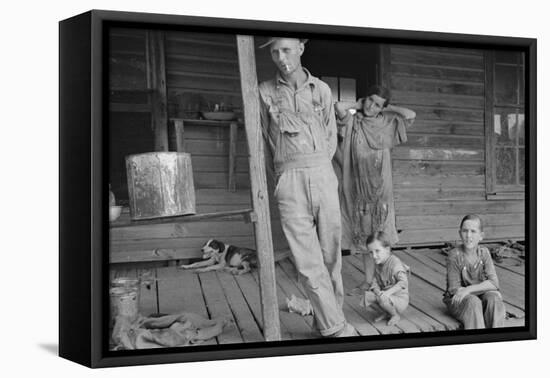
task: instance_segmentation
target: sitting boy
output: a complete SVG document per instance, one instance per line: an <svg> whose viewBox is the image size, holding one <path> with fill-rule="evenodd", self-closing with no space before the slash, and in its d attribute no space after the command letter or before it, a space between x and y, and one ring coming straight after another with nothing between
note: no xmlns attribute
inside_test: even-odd
<svg viewBox="0 0 550 378"><path fill-rule="evenodd" d="M463 244L450 251L447 260L447 289L444 295L444 302L447 306L451 315L463 323L464 329L493 328L502 326L505 316L505 307L499 289L499 284L492 258L488 249L478 245L484 236L482 219L478 216L472 214L464 216L460 224L459 234Z"/></svg>

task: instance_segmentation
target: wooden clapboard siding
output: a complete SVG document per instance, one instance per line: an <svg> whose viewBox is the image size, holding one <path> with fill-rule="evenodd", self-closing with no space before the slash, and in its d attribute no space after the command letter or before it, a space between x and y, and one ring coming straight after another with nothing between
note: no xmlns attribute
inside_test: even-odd
<svg viewBox="0 0 550 378"><path fill-rule="evenodd" d="M432 215L420 218L416 215L399 215L396 219L396 227L399 229L405 229L409 230L422 229L447 228L458 229L458 225L463 215L461 214L448 214L444 215ZM485 226L496 226L519 225L524 225L524 213L500 213L498 214L485 214L484 217Z"/></svg>
<svg viewBox="0 0 550 378"><path fill-rule="evenodd" d="M431 175L484 175L485 169L483 162L477 161L436 161L400 160L394 160L393 165L394 174L400 174L407 175L414 174Z"/></svg>
<svg viewBox="0 0 550 378"><path fill-rule="evenodd" d="M251 224L245 224L239 220L220 222L201 222L185 224L170 224L151 226L128 227L111 230L110 251L110 262L115 263L150 261L158 261L197 258L202 256L201 248L207 240L214 238L229 244L255 249L255 240ZM275 250L283 250L287 247L280 227L273 227L273 241Z"/></svg>
<svg viewBox="0 0 550 378"><path fill-rule="evenodd" d="M484 149L464 148L441 148L437 146L433 146L421 148L417 148L406 145L402 145L394 148L392 154L393 159L410 160L425 160L430 161L434 160L439 161L484 161Z"/></svg>
<svg viewBox="0 0 550 378"><path fill-rule="evenodd" d="M454 227L450 228L443 228L441 227L417 230L413 229L403 229L399 235L400 240L399 244L424 245L431 245L450 242L458 242L460 239L458 233L458 224ZM508 240L512 239L523 238L525 227L524 225L507 225L505 226L490 226L484 228L485 237L484 240L489 241Z"/></svg>
<svg viewBox="0 0 550 378"><path fill-rule="evenodd" d="M470 135L483 136L484 131L482 122L477 122L442 120L430 120L426 119L421 123L415 125L414 129L415 133L429 133L441 135L464 135L462 136Z"/></svg>
<svg viewBox="0 0 550 378"><path fill-rule="evenodd" d="M125 201L128 197L125 157L131 154L153 151L154 136L151 127L151 106L146 57L146 30L134 29L113 28L109 40L109 100L110 104L109 129L109 181L117 199Z"/></svg>
<svg viewBox="0 0 550 378"><path fill-rule="evenodd" d="M134 91L145 90L148 88L147 78L146 47L146 34L144 30L122 29L112 29L109 41L109 89L114 90Z"/></svg>
<svg viewBox="0 0 550 378"><path fill-rule="evenodd" d="M474 81L470 82L450 82L447 80L419 77L395 76L390 78L392 89L400 91L410 91L415 92L420 91L424 92L455 95L483 96L484 92L484 87L483 83Z"/></svg>
<svg viewBox="0 0 550 378"><path fill-rule="evenodd" d="M499 214L505 213L512 214L521 214L523 217L524 209L524 201L519 200L509 201L503 201L469 200L467 201L438 201L440 202L431 201L401 202L399 206L399 214L404 216L409 215L424 215L428 214L431 216L440 214L444 215L455 214L460 215L464 213Z"/></svg>
<svg viewBox="0 0 550 378"><path fill-rule="evenodd" d="M483 50L391 45L385 52L387 65L383 67L386 84L391 88L393 103L414 109L418 115L415 124L408 130L408 142L393 149L393 176L396 205L396 225L400 233L400 244L427 244L454 241L458 238L457 230L461 217L468 213L480 213L486 224L486 238L491 240L520 238L524 237L524 202L515 200L503 201L490 201L486 200L485 183L486 178L484 125L485 81Z"/></svg>
<svg viewBox="0 0 550 378"><path fill-rule="evenodd" d="M214 105L223 103L226 107L241 109L242 105L239 76L237 49L235 36L227 34L176 32L167 32L165 40L166 58L167 89L172 117L183 117L182 113L191 109L196 110L212 110Z"/></svg>
<svg viewBox="0 0 550 378"><path fill-rule="evenodd" d="M223 103L227 107L241 109L242 104L239 75L237 49L235 36L226 34L178 32L166 32L165 39L167 88L171 112L170 116L187 118L190 111L195 111L194 117L198 116L200 110L212 110L214 105ZM230 148L229 129L226 125L214 125L198 125L184 124L183 150L192 155L195 189L210 188L229 188L229 152ZM235 179L236 189L247 189L251 186L249 182L246 138L243 128L238 130L236 170ZM176 136L172 133L168 144L175 150Z"/></svg>
<svg viewBox="0 0 550 378"><path fill-rule="evenodd" d="M196 189L209 188L228 188L229 182L229 154L230 150L229 125L215 122L211 124L198 124L189 122L184 124L184 141L183 145L184 151L191 154L195 187ZM248 161L248 148L244 130L241 125L237 130L236 153L235 189L246 189L250 188ZM169 145L171 150L176 150L176 135L172 131L169 135Z"/></svg>

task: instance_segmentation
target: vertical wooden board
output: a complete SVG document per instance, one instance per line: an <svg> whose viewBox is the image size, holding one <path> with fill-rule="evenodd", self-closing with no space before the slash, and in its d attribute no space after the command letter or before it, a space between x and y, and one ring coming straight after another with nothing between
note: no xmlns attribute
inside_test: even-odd
<svg viewBox="0 0 550 378"><path fill-rule="evenodd" d="M484 54L485 71L489 73L484 76L485 85L489 90L486 91L485 100L485 132L487 136L485 139L485 148L486 174L486 189L487 193L495 193L495 159L494 140L491 136L493 133L494 121L493 117L495 112L494 105L494 78L493 74L494 66L494 56L492 52L487 51Z"/></svg>
<svg viewBox="0 0 550 378"><path fill-rule="evenodd" d="M254 38L250 36L237 35L237 41L241 86L243 98L245 126L248 144L252 201L254 210L258 218L254 225L255 235L259 261L261 302L264 321L264 335L267 341L275 341L280 340L280 328L277 301L277 292L275 278L273 248L267 187L264 148L264 139L260 128L260 109L254 50Z"/></svg>
<svg viewBox="0 0 550 378"><path fill-rule="evenodd" d="M238 129L238 125L235 121L230 124L229 141L228 174L228 190L232 192L236 191L236 169L237 147Z"/></svg>
<svg viewBox="0 0 550 378"><path fill-rule="evenodd" d="M209 319L209 316L202 292L199 280L197 275L189 271L181 270L175 267L157 268L157 274L159 305L159 312L166 314L175 314L183 312L191 312ZM216 344L216 339L204 341L203 345L211 345Z"/></svg>
<svg viewBox="0 0 550 378"><path fill-rule="evenodd" d="M116 266L115 266L111 264L109 270L109 284L115 278L117 274L117 270Z"/></svg>
<svg viewBox="0 0 550 378"><path fill-rule="evenodd" d="M430 317L444 325L447 330L453 330L459 328L459 323L453 318L448 315L444 304L442 301L443 291L428 283L413 276L409 281L409 285L410 305L415 307L429 317ZM361 261L358 258L352 257L349 262L360 269L361 265Z"/></svg>
<svg viewBox="0 0 550 378"><path fill-rule="evenodd" d="M232 275L225 272L218 272L217 274L232 312L235 318L237 327L238 327L244 342L260 342L264 340L259 324L255 320L250 308L234 277Z"/></svg>
<svg viewBox="0 0 550 378"><path fill-rule="evenodd" d="M158 288L157 279L156 268L152 268L148 269L138 269L137 274L141 281L140 294L140 305L139 303L140 312L142 315L147 317L155 313L159 313L158 304Z"/></svg>
<svg viewBox="0 0 550 378"><path fill-rule="evenodd" d="M358 333L363 336L368 335L377 335L381 333L374 327L358 312L345 300L343 307L344 314L347 322L354 326ZM304 298L307 297L302 285L298 281L296 277L297 273L293 264L288 258L278 263L281 272L287 277L284 279L289 281L297 290L297 294Z"/></svg>
<svg viewBox="0 0 550 378"><path fill-rule="evenodd" d="M395 326L400 329L406 333L411 333L420 332L423 330L414 323L407 318L407 312L403 313L405 314L401 314L401 320ZM346 260L344 263L347 274L351 277L356 280L357 285L364 281L364 274L360 269L356 269ZM384 323L385 325L386 321L382 321L378 323Z"/></svg>
<svg viewBox="0 0 550 378"><path fill-rule="evenodd" d="M286 294L279 284L277 286L277 296L279 312L279 318L282 325L283 323L292 340L297 340L310 339L315 337L310 323L307 322L301 315L294 313L290 313L286 308ZM259 285L259 276L257 272L253 272L252 275Z"/></svg>
<svg viewBox="0 0 550 378"><path fill-rule="evenodd" d="M176 139L176 151L181 153L185 152L184 147L185 140L184 129L184 123L182 119L174 119L173 124L174 122L174 127Z"/></svg>
<svg viewBox="0 0 550 378"><path fill-rule="evenodd" d="M242 337L236 325L236 321L227 302L227 299L222 288L215 272L199 273L199 278L203 292L208 311L212 319L223 317L231 320L229 324L224 328L223 333L217 337L220 344L237 343L242 343L243 341Z"/></svg>
<svg viewBox="0 0 550 378"><path fill-rule="evenodd" d="M395 74L392 66L391 57L391 48L389 44L380 44L380 65L376 84L386 86L384 87L390 88L391 82L391 77Z"/></svg>
<svg viewBox="0 0 550 378"><path fill-rule="evenodd" d="M152 128L154 131L154 139L155 151L168 151L168 127L167 104L166 73L164 44L164 32L160 31L148 31L146 34L146 49L148 80L148 88L153 90L152 95Z"/></svg>

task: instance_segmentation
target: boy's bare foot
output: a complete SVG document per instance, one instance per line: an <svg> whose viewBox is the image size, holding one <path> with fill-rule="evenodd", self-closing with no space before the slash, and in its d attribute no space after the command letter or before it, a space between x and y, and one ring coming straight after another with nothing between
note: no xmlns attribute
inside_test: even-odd
<svg viewBox="0 0 550 378"><path fill-rule="evenodd" d="M384 314L380 315L374 319L374 322L377 322L388 319L388 315L387 314Z"/></svg>
<svg viewBox="0 0 550 378"><path fill-rule="evenodd" d="M396 325L399 321L400 320L400 316L398 314L394 314L396 315L390 316L392 317L388 320L387 325L390 326Z"/></svg>

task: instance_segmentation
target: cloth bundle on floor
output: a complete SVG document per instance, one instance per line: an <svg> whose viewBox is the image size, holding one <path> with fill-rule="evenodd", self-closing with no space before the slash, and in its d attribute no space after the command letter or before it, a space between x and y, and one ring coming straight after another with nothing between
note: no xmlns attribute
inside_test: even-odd
<svg viewBox="0 0 550 378"><path fill-rule="evenodd" d="M297 297L292 293L291 298L286 298L287 307L290 313L297 313L303 316L313 315L313 309L310 300L305 299Z"/></svg>
<svg viewBox="0 0 550 378"><path fill-rule="evenodd" d="M134 320L124 316L116 316L115 323L112 334L112 341L114 344L113 350L126 350L184 346L200 344L205 341L221 334L226 326L230 324L231 319L225 318L207 319L199 315L192 313L182 313L178 314L147 318L140 316Z"/></svg>

